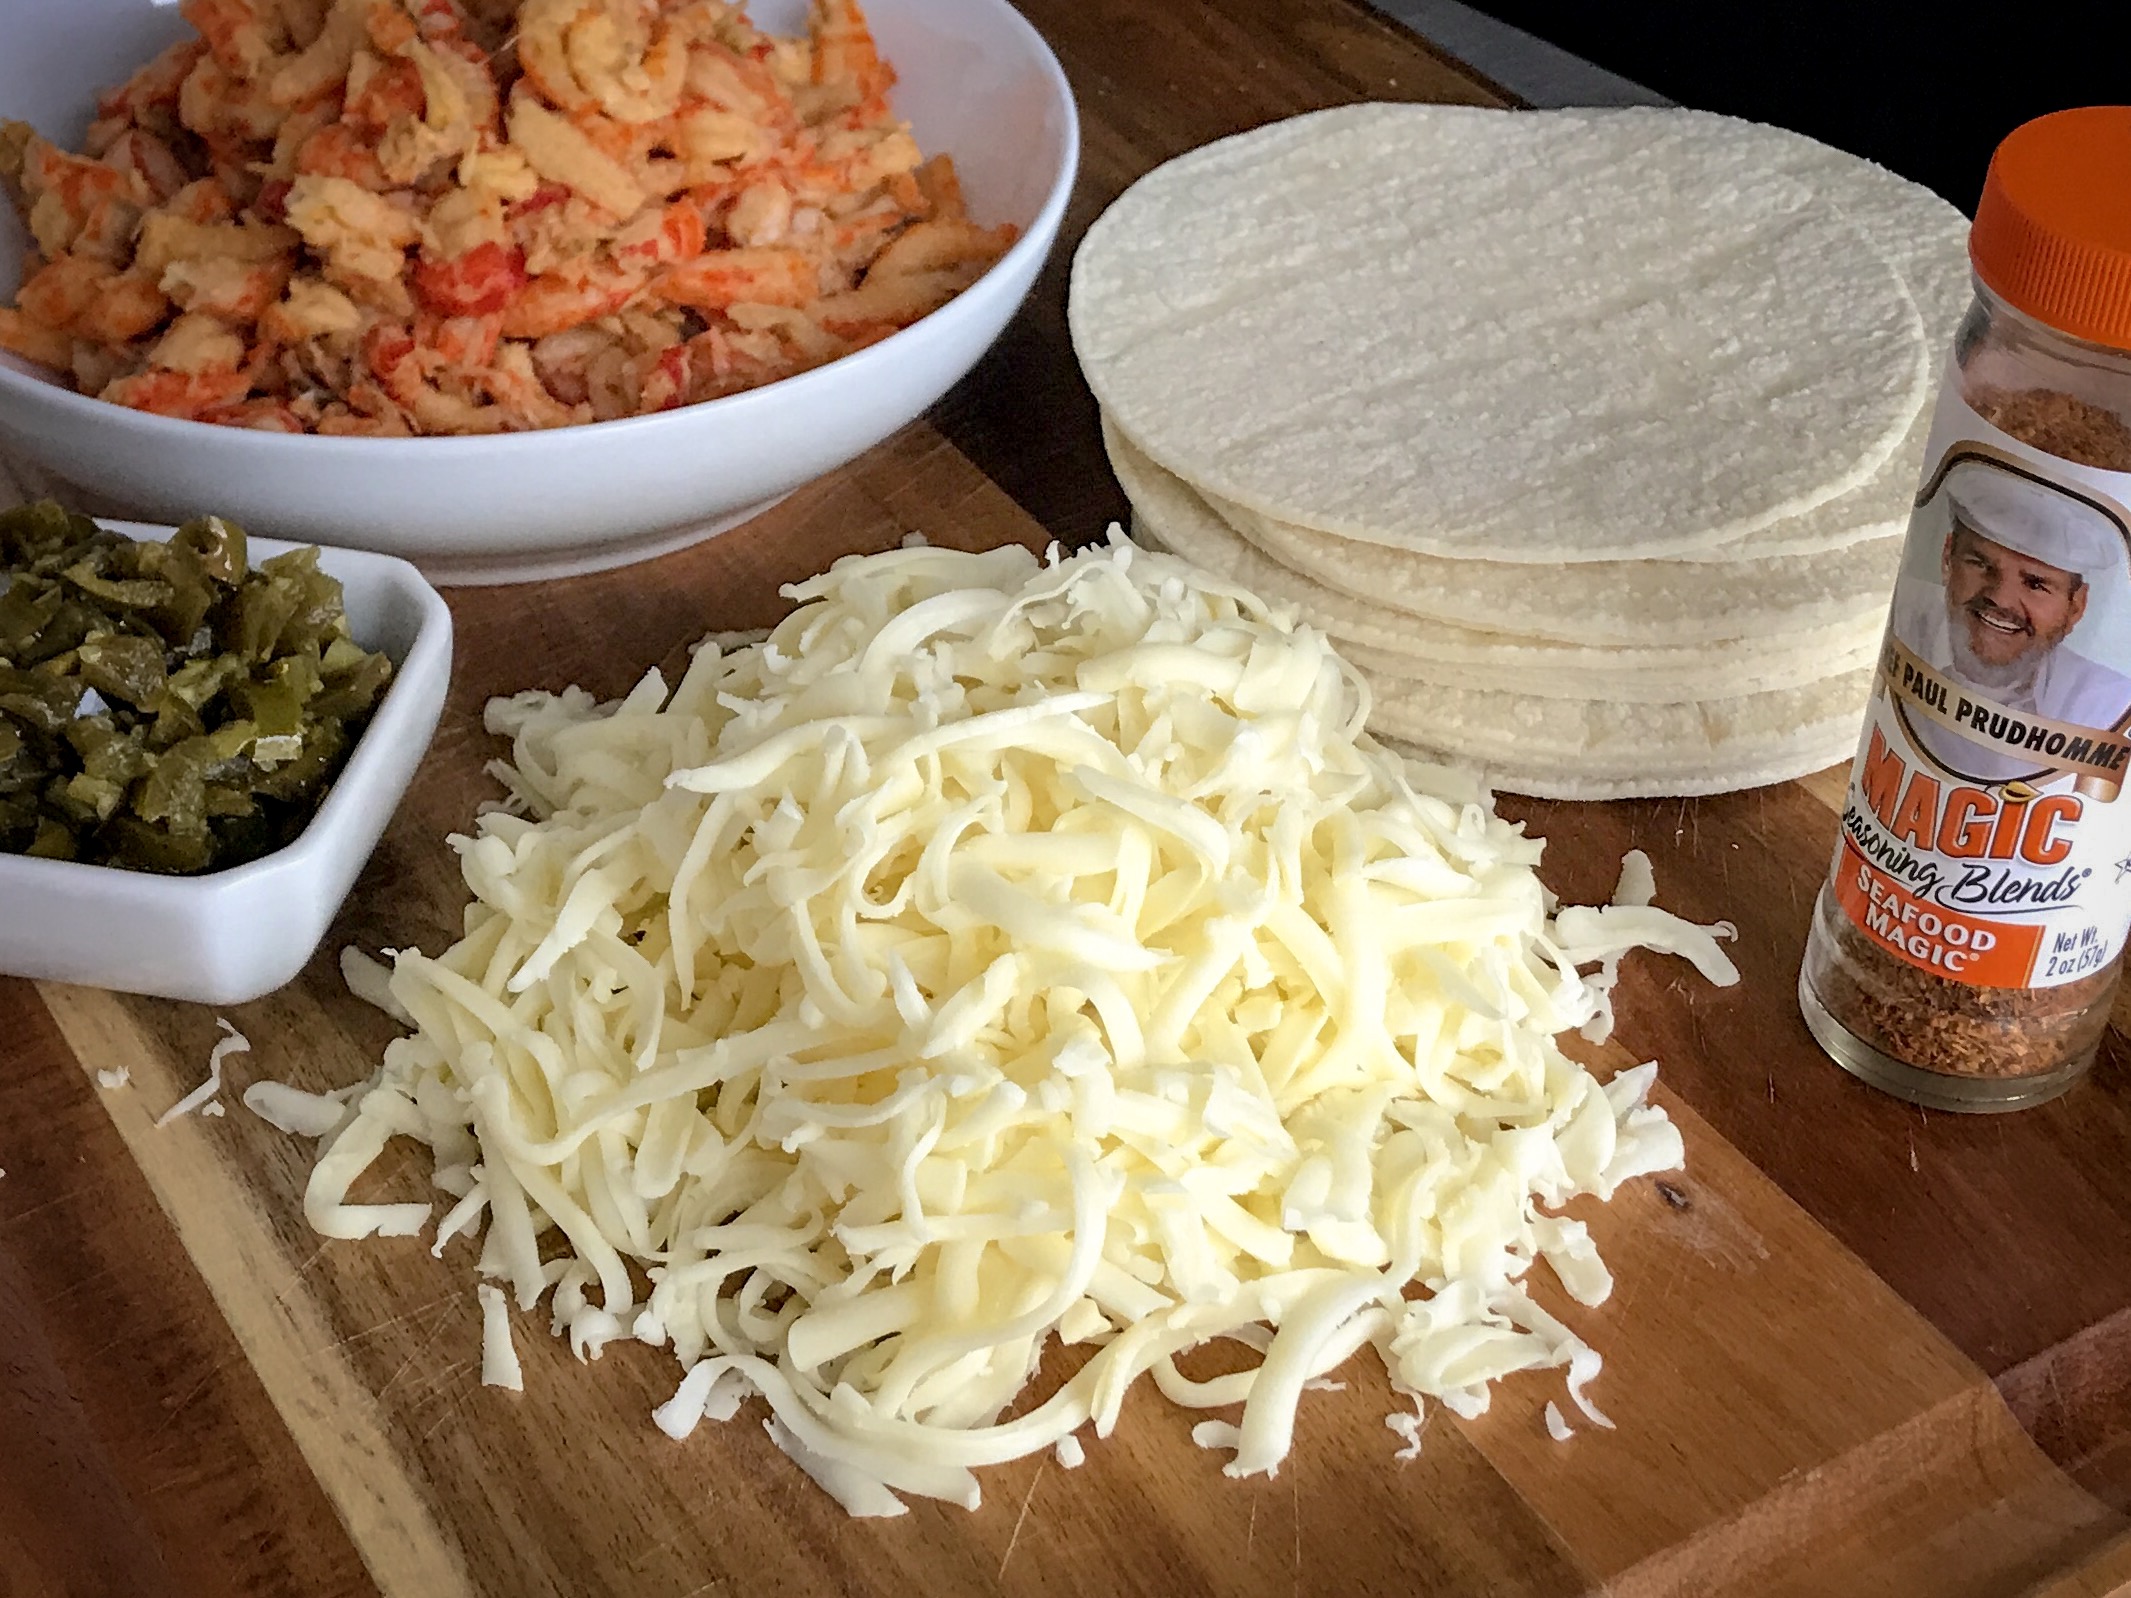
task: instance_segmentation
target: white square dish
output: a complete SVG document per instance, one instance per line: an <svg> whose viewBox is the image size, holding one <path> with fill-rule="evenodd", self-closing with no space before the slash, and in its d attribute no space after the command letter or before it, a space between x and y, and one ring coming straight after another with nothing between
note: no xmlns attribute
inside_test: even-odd
<svg viewBox="0 0 2131 1598"><path fill-rule="evenodd" d="M212 1004L243 1003L284 985L307 963L399 803L435 730L450 676L452 621L442 599L412 565L393 557L330 547L321 553L320 567L343 585L346 612L356 641L394 661L394 678L315 815L295 841L248 864L188 878L0 853L0 973ZM121 522L104 524L133 537L163 541L174 530ZM249 541L254 560L300 546L262 538Z"/></svg>

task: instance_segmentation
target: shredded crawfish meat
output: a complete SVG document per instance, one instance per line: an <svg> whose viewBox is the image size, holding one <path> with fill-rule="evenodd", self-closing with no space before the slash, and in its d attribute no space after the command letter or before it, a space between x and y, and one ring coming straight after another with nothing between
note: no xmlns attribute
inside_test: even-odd
<svg viewBox="0 0 2131 1598"><path fill-rule="evenodd" d="M83 153L61 151L20 122L0 122L0 177L32 237L22 290L0 313L0 350L60 371L79 391L159 414L237 426L387 437L527 430L651 413L737 392L825 363L917 321L976 281L1016 237L969 221L950 158L925 159L888 102L894 79L855 0L814 0L804 37L773 37L721 0L183 0L196 39L174 46L101 100Z"/></svg>

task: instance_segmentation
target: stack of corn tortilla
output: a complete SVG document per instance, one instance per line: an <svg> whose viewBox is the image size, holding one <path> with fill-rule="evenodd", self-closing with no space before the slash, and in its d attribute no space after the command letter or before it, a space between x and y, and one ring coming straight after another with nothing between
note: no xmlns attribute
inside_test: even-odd
<svg viewBox="0 0 2131 1598"><path fill-rule="evenodd" d="M1143 178L1092 227L1074 264L1070 324L1140 536L1299 612L1334 637L1372 685L1374 731L1422 754L1480 768L1497 788L1557 798L1710 793L1781 781L1848 758L1854 744L1928 431L1927 398L1969 296L1965 217L1935 196L1868 163L1784 131L1688 110L1505 112L1462 107L1366 105L1297 118L1198 150Z"/></svg>

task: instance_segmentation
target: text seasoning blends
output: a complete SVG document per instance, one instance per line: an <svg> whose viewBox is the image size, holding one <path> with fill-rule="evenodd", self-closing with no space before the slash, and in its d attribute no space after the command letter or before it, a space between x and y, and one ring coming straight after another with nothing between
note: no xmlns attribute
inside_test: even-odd
<svg viewBox="0 0 2131 1598"><path fill-rule="evenodd" d="M1936 1108L1996 1111L2041 1101L2067 1089L2090 1064L2108 1019L2131 911L2131 618L2131 209L2131 108L2096 108L2055 114L2015 130L1994 157L1971 239L1976 291L1939 404L1831 875L1818 901L1801 977L1800 1002L1815 1035L1839 1063L1877 1086Z"/></svg>

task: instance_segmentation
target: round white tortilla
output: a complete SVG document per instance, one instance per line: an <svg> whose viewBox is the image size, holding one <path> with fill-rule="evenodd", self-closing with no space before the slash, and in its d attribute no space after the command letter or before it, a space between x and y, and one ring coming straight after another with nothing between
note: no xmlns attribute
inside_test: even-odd
<svg viewBox="0 0 2131 1598"><path fill-rule="evenodd" d="M1788 752L1766 756L1725 771L1707 768L1666 776L1644 772L1598 777L1579 770L1545 769L1512 764L1461 760L1442 751L1393 736L1382 735L1384 743L1413 758L1475 772L1486 786L1496 791L1549 799L1587 801L1708 795L1750 789L1790 781L1850 760L1855 740L1830 739L1817 745L1805 743Z"/></svg>
<svg viewBox="0 0 2131 1598"><path fill-rule="evenodd" d="M1906 540L1899 531L1814 554L1779 555L1720 562L1637 560L1538 566L1440 557L1326 534L1269 519L1210 493L1202 494L1210 506L1249 540L1283 565L1341 591L1423 618L1589 645L1657 640L1678 644L1737 638L1781 638L1805 628L1884 620Z"/></svg>
<svg viewBox="0 0 2131 1598"><path fill-rule="evenodd" d="M1542 696L1586 698L1596 695L1668 700L1796 686L1870 661L1880 644L1885 606L1847 623L1802 629L1780 637L1687 644L1594 645L1567 643L1480 630L1411 616L1325 586L1281 564L1243 538L1182 481L1145 458L1105 420L1104 436L1114 470L1134 507L1133 533L1269 600L1290 604L1351 652L1357 647L1395 655L1410 669L1385 673L1434 680L1453 686L1490 687Z"/></svg>
<svg viewBox="0 0 2131 1598"><path fill-rule="evenodd" d="M1788 130L1763 126L1756 129L1775 169L1807 183L1844 213L1902 280L1919 312L1927 353L1948 349L1973 299L1973 281L1967 246L1970 218L1934 192L1863 159ZM1862 486L1792 518L1770 525L1742 540L1678 553L1685 560L1730 560L1741 556L1816 552L1906 529L1928 439L1932 407L1926 403L1887 462ZM1596 116L1712 123L1719 130L1753 125L1703 111L1633 107L1592 113Z"/></svg>
<svg viewBox="0 0 2131 1598"><path fill-rule="evenodd" d="M1382 678L1474 691L1501 691L1542 698L1581 700L1599 697L1622 704L1688 703L1712 695L1720 696L1804 686L1835 674L1872 665L1880 651L1877 632L1854 645L1820 656L1787 654L1763 660L1741 644L1738 670L1722 673L1650 670L1563 672L1519 671L1438 661L1372 646L1332 635L1341 654L1363 671Z"/></svg>
<svg viewBox="0 0 2131 1598"><path fill-rule="evenodd" d="M1497 763L1523 770L1554 769L1591 776L1671 776L1737 770L1798 748L1856 741L1874 671L1863 667L1801 687L1680 703L1628 704L1597 700L1580 701L1451 689L1364 674L1376 697L1369 724L1377 732L1448 752L1469 763Z"/></svg>
<svg viewBox="0 0 2131 1598"><path fill-rule="evenodd" d="M1850 757L1879 629L1819 637L1818 654L1765 656L1753 642L1696 648L1624 650L1530 643L1397 617L1378 625L1364 602L1310 584L1250 546L1175 478L1137 456L1114 430L1105 430L1121 480L1134 500L1134 535L1275 602L1291 603L1330 633L1372 686L1374 730L1441 761L1480 771L1500 791L1577 799L1716 793L1788 780ZM1430 676L1438 667L1358 642L1327 614L1393 645L1446 640L1454 657L1462 648L1480 651L1464 684ZM1607 671L1616 655L1652 663L1641 668ZM1698 686L1706 699L1681 701L1682 683ZM1648 696L1637 690L1650 681L1664 685Z"/></svg>
<svg viewBox="0 0 2131 1598"><path fill-rule="evenodd" d="M1734 129L1749 129L1775 170L1810 184L1855 222L1869 244L1889 262L1910 292L1920 314L1931 359L1949 346L1972 300L1975 288L1968 253L1969 217L1940 196L1869 161L1794 132L1701 111L1642 107L1592 113L1622 119L1656 118L1709 126L1718 137Z"/></svg>
<svg viewBox="0 0 2131 1598"><path fill-rule="evenodd" d="M1729 640L1706 646L1617 649L1478 632L1381 611L1283 569L1224 526L1215 543L1168 535L1146 511L1135 506L1130 530L1135 542L1187 560L1270 601L1293 606L1305 620L1323 629L1355 665L1381 675L1460 688L1506 691L1540 697L1587 699L1595 694L1625 702L1662 703L1799 686L1872 663L1880 650L1880 626L1814 629L1780 641L1780 649L1763 640Z"/></svg>
<svg viewBox="0 0 2131 1598"><path fill-rule="evenodd" d="M1812 184L1776 171L1761 129L1709 119L1369 104L1310 115L1214 144L1169 163L1135 185L1091 229L1073 266L1070 317L1077 353L1100 400L1153 459L1197 486L1281 521L1441 556L1535 563L1668 555L1734 541L1860 486L1888 459L1920 410L1928 377L1923 324L1895 272Z"/></svg>

